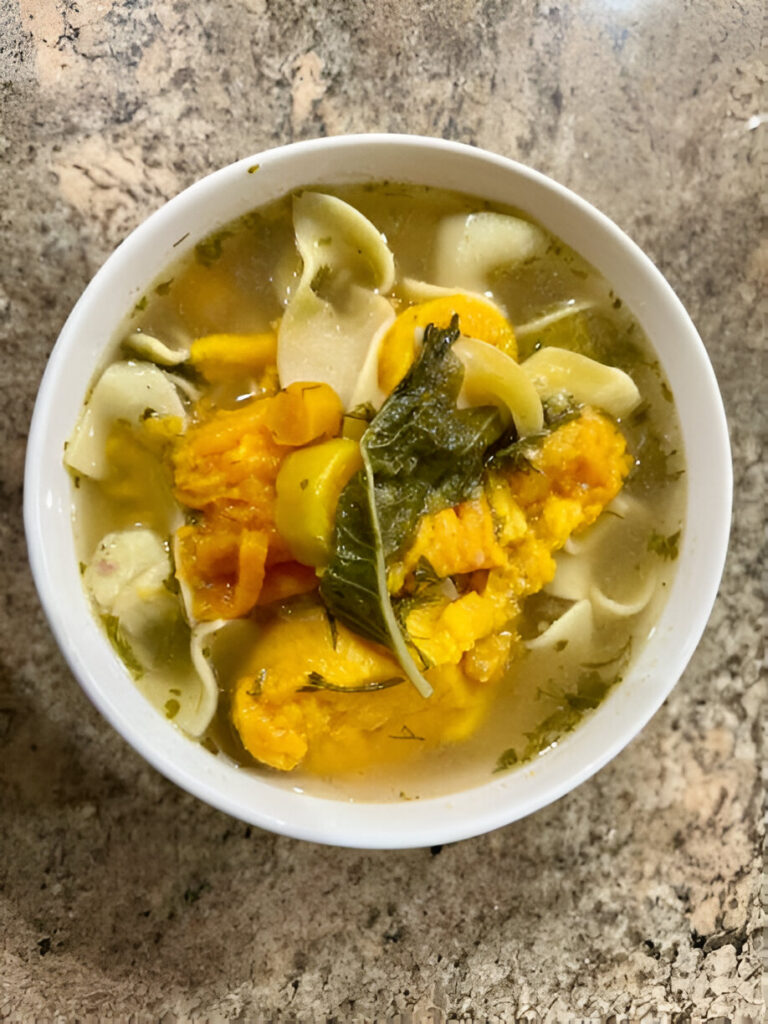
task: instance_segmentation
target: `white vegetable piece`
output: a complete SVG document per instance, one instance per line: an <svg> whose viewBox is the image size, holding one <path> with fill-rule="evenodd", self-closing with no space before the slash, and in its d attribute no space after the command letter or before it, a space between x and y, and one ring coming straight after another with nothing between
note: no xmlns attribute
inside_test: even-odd
<svg viewBox="0 0 768 1024"><path fill-rule="evenodd" d="M521 437L540 431L543 424L543 413L541 401L530 379L515 360L494 345L473 338L461 337L453 344L452 351L464 364L465 373L459 402L468 405L498 404L508 410Z"/></svg>
<svg viewBox="0 0 768 1024"><path fill-rule="evenodd" d="M390 290L394 280L394 260L384 238L371 222L350 205L335 197L319 193L305 192L294 200L293 212L296 243L303 261L301 278L286 308L278 336L277 364L281 387L296 381L326 382L337 392L345 408L350 408L357 383L373 342L394 319L394 310L382 294ZM323 296L316 291L322 284Z"/></svg>
<svg viewBox="0 0 768 1024"><path fill-rule="evenodd" d="M579 403L591 405L604 410L619 419L631 412L640 403L640 395L637 387L630 376L618 368L604 365L583 355L564 349L549 347L540 349L521 364L522 368L531 380L542 400L557 394L569 394Z"/></svg>
<svg viewBox="0 0 768 1024"><path fill-rule="evenodd" d="M65 463L75 471L97 479L104 478L108 472L106 445L110 429L118 419L138 424L149 408L157 416L176 416L186 425L186 412L176 387L164 372L150 362L114 362L99 378L83 410L65 452Z"/></svg>
<svg viewBox="0 0 768 1024"><path fill-rule="evenodd" d="M438 226L435 243L435 285L484 293L492 288L491 277L494 271L520 263L544 252L547 245L546 237L542 230L529 222L513 216L491 212L480 212L467 214L457 214L444 218Z"/></svg>

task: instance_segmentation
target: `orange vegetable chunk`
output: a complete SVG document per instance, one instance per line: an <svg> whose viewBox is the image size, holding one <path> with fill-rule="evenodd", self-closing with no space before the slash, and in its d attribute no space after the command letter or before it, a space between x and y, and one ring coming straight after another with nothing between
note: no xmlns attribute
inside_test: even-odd
<svg viewBox="0 0 768 1024"><path fill-rule="evenodd" d="M295 382L270 399L265 422L276 443L298 447L317 440L330 438L340 434L343 413L342 403L335 391L327 383Z"/></svg>

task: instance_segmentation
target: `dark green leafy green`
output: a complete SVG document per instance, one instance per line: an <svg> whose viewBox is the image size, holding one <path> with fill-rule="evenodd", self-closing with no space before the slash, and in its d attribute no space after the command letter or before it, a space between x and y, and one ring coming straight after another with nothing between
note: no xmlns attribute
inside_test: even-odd
<svg viewBox="0 0 768 1024"><path fill-rule="evenodd" d="M475 491L481 483L485 451L502 433L502 417L496 406L457 409L457 401L464 374L463 365L449 350L459 336L458 317L454 317L451 327L441 331L430 324L426 329L420 356L386 402L365 433L362 444L375 481L375 502L380 522L385 557L388 561L402 550L412 538L418 521L422 515L457 504Z"/></svg>
<svg viewBox="0 0 768 1024"><path fill-rule="evenodd" d="M421 516L456 504L474 494L481 485L485 452L502 435L503 423L496 407L458 409L457 401L463 378L463 365L449 350L459 335L457 316L447 330L427 326L420 355L370 424L361 441L363 468L344 488L337 507L333 555L321 581L320 592L328 611L357 633L390 648L398 657L404 670L422 695L427 696L432 692L415 661L394 610L387 589L387 567L411 543Z"/></svg>

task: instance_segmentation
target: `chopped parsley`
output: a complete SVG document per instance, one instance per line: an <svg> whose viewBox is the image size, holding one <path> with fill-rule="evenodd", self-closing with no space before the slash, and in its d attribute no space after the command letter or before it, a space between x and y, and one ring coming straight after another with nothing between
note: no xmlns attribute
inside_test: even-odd
<svg viewBox="0 0 768 1024"><path fill-rule="evenodd" d="M648 550L656 554L663 559L672 561L678 558L679 552L679 542L681 535L681 529L666 537L654 531L652 532L648 541Z"/></svg>
<svg viewBox="0 0 768 1024"><path fill-rule="evenodd" d="M165 702L164 708L165 714L168 719L172 719L177 715L180 708L180 703L176 698L171 698Z"/></svg>
<svg viewBox="0 0 768 1024"><path fill-rule="evenodd" d="M495 773L507 770L518 763L518 756L514 748L509 748L502 753L497 760L496 766L494 769L494 773Z"/></svg>
<svg viewBox="0 0 768 1024"><path fill-rule="evenodd" d="M197 262L206 267L209 267L221 257L223 250L223 244L226 239L232 235L231 231L225 229L216 233L195 246L195 255Z"/></svg>

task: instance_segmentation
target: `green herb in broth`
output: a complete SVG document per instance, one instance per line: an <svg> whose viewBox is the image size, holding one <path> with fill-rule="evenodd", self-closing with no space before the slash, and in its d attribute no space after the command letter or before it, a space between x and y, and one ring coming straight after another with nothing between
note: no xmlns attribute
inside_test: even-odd
<svg viewBox="0 0 768 1024"><path fill-rule="evenodd" d="M648 549L658 555L665 560L674 560L678 557L679 551L678 547L681 534L680 529L674 533L666 537L654 531L651 534L648 541Z"/></svg>
<svg viewBox="0 0 768 1024"><path fill-rule="evenodd" d="M223 247L225 241L232 236L232 232L226 229L223 229L202 242L197 244L195 248L195 256L198 262L207 268L222 257Z"/></svg>
<svg viewBox="0 0 768 1024"><path fill-rule="evenodd" d="M393 677L380 680L372 680L353 686L344 685L331 682L315 671L308 673L306 685L299 690L309 692L320 689L338 693L355 694L377 692L405 682L404 677Z"/></svg>
<svg viewBox="0 0 768 1024"><path fill-rule="evenodd" d="M180 703L176 698L171 698L166 701L164 707L165 713L167 718L172 719L176 717L181 707Z"/></svg>

